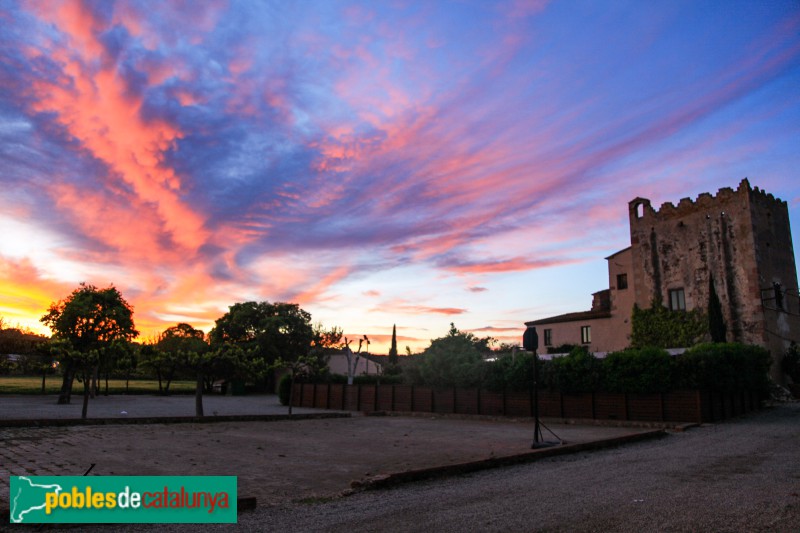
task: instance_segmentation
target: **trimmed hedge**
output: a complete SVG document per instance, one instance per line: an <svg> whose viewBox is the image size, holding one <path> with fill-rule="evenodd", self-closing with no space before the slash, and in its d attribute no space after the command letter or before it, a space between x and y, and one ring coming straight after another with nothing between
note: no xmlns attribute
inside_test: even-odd
<svg viewBox="0 0 800 533"><path fill-rule="evenodd" d="M566 356L539 361L538 380L541 388L566 393L604 392L645 394L660 393L683 389L698 389L715 392L757 391L764 398L769 392L768 370L771 363L770 352L758 346L729 343L708 343L698 345L677 356L672 356L661 348L631 348L609 354L603 359L596 358L583 347L576 347ZM533 382L533 357L530 353L522 352L515 355L505 355L492 362L484 362L474 371L479 374L479 387L492 391L528 391ZM403 384L403 376L363 375L355 377L354 384ZM316 380L317 383L346 383L346 376L331 375L325 380ZM278 387L282 402L288 402L288 384L282 380ZM417 385L434 386L438 383L415 383ZM314 382L303 377L303 382ZM286 398L282 397L286 387Z"/></svg>
<svg viewBox="0 0 800 533"><path fill-rule="evenodd" d="M581 346L575 348L566 356L555 358L550 361L550 369L544 371L545 380L549 381L550 388L567 393L578 393L598 390L602 388L603 376L602 361L590 354L586 348Z"/></svg>
<svg viewBox="0 0 800 533"><path fill-rule="evenodd" d="M771 358L767 350L758 346L729 343L709 343L698 345L677 356L672 356L661 348L631 348L610 354L602 359L596 358L580 346L568 355L539 363L539 383L543 388L566 393L605 392L628 393L656 393L682 389L698 389L720 392L753 390L763 395L768 394L769 381L768 374ZM515 360L503 358L491 364L485 385L490 390L526 391L532 382L532 356L522 358L518 354Z"/></svg>
<svg viewBox="0 0 800 533"><path fill-rule="evenodd" d="M733 343L705 343L693 347L676 359L676 385L680 388L696 388L724 392L731 392L741 390L756 390L763 396L768 395L770 383L768 373L772 360L769 351L759 346Z"/></svg>
<svg viewBox="0 0 800 533"><path fill-rule="evenodd" d="M529 387L533 380L533 355L528 352L518 352L515 356L505 355L492 362L486 363L486 370L483 385L486 389L497 392L505 390L528 390ZM540 373L544 367L541 361L539 367ZM540 383L542 379L540 376Z"/></svg>
<svg viewBox="0 0 800 533"><path fill-rule="evenodd" d="M674 388L674 359L665 350L657 348L643 348L641 349L629 349L609 354L602 362L602 372L606 392L648 393L667 392Z"/></svg>

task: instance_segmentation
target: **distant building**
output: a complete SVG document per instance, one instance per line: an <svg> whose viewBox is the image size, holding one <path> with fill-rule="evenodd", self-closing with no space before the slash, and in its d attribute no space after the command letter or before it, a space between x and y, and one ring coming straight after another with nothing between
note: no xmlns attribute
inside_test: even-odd
<svg viewBox="0 0 800 533"><path fill-rule="evenodd" d="M375 356L364 353L357 354L353 353L353 360L358 354L358 361L354 370L354 376L365 375L371 375L382 374L383 365L375 360ZM332 374L348 375L348 363L346 355L342 353L337 353L329 356L328 366L329 370Z"/></svg>
<svg viewBox="0 0 800 533"><path fill-rule="evenodd" d="M608 257L609 288L594 294L592 308L588 311L573 313L527 322L539 330L540 344L546 348L567 344L584 344L593 352L608 352L623 349L630 344L632 307L648 308L655 300L674 310L707 309L711 281L720 300L727 329L727 341L764 345L773 355L772 377L779 382L785 382L780 369L780 358L792 341L800 342L800 300L787 203L751 186L745 178L736 190L724 187L714 196L704 192L694 202L686 197L676 206L668 202L655 211L647 199L637 198L629 202L629 214L631 246Z"/></svg>

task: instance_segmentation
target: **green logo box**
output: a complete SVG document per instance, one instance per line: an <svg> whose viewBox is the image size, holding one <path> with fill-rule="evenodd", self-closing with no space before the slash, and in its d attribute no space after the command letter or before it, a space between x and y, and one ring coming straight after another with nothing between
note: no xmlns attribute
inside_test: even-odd
<svg viewBox="0 0 800 533"><path fill-rule="evenodd" d="M237 523L237 478L233 476L10 476L10 523Z"/></svg>

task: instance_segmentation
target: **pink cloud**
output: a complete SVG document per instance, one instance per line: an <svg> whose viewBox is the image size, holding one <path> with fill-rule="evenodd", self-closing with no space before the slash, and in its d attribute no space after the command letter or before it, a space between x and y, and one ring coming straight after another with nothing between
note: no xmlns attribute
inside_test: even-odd
<svg viewBox="0 0 800 533"><path fill-rule="evenodd" d="M301 305L313 302L318 302L324 299L323 296L331 287L348 276L351 272L350 266L341 266L331 272L307 289L294 296L292 300L301 304Z"/></svg>
<svg viewBox="0 0 800 533"><path fill-rule="evenodd" d="M79 228L81 234L88 235L116 251L121 253L131 261L161 261L172 264L182 258L180 253L163 247L159 242L160 228L161 224L158 215L137 201L123 195L115 196L89 190L65 183L54 182L48 191L58 210L68 216L69 220Z"/></svg>
<svg viewBox="0 0 800 533"><path fill-rule="evenodd" d="M372 310L375 311L392 309L393 311L416 315L435 314L450 316L463 314L469 311L464 308L430 306L410 304L402 300L394 300L396 301L382 303L380 307Z"/></svg>
<svg viewBox="0 0 800 533"><path fill-rule="evenodd" d="M64 75L71 83L45 81L41 79L31 87L37 99L32 108L38 112L53 112L56 116L56 120L95 157L107 164L111 172L106 178L112 187L118 178L132 189L141 201L155 206L165 233L174 244L190 252L195 251L206 242L209 234L204 227L203 217L181 200L181 179L163 163L164 154L182 134L176 127L159 118L146 120L141 116L142 97L133 96L113 66L92 66L95 55L104 53L89 27L97 23L72 5L69 9L54 10L51 21L64 31L70 39L83 43L70 54L63 51L54 51L53 55L61 64Z"/></svg>
<svg viewBox="0 0 800 533"><path fill-rule="evenodd" d="M461 274L476 274L495 273L512 272L532 270L542 268L547 268L575 263L577 260L551 259L529 259L518 257L511 259L447 265L442 268Z"/></svg>

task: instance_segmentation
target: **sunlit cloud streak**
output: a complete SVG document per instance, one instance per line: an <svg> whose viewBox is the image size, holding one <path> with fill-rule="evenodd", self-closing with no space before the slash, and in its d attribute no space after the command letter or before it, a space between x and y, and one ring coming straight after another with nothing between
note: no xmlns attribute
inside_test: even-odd
<svg viewBox="0 0 800 533"><path fill-rule="evenodd" d="M509 279L535 280L535 273L587 264L626 245L626 204L635 196L651 197L658 203L734 185L744 177L791 202L791 218L797 217L798 124L800 120L800 8L789 0L756 5L746 2L599 5L540 1L364 3L344 2L87 2L66 0L43 3L8 1L0 12L0 208L42 239L36 254L0 235L0 255L10 296L16 283L56 301L79 281L118 285L137 307L137 320L154 329L184 319L208 330L230 304L247 299L292 300L336 322L336 307L358 307L343 325L350 332L397 315L421 317L408 338L423 338L428 315L445 334L448 317L459 316L475 328L497 323L489 316L524 306L523 301L498 301ZM15 300L4 293L0 308L34 320L43 312L36 300ZM589 295L601 287L570 284ZM413 265L415 276L396 278Z"/></svg>

